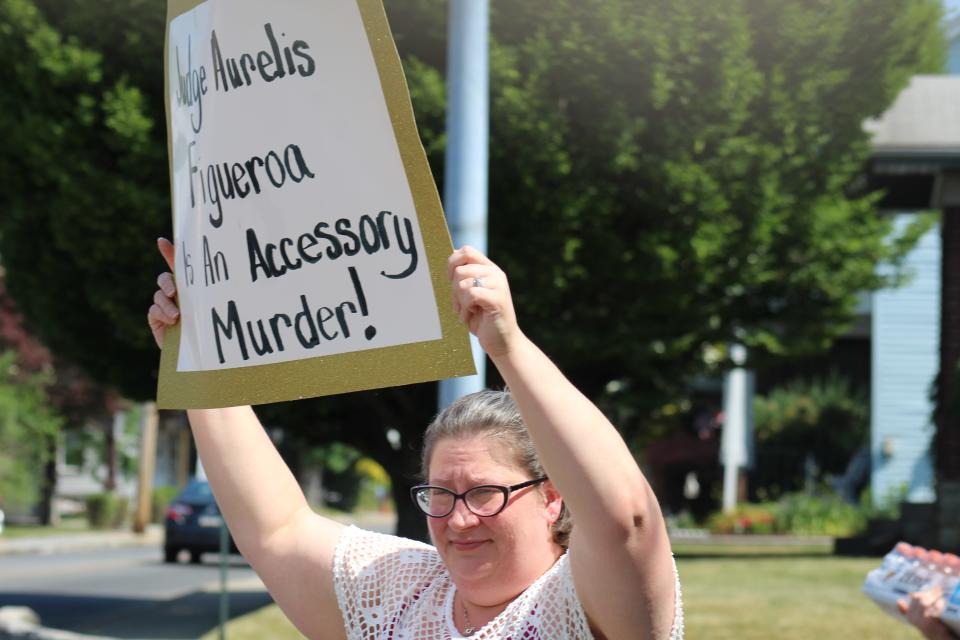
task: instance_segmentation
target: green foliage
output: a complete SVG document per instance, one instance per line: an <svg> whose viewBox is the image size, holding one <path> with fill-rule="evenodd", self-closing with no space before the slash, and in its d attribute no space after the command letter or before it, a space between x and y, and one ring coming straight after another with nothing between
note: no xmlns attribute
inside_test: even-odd
<svg viewBox="0 0 960 640"><path fill-rule="evenodd" d="M342 442L333 442L313 448L305 459L311 463L320 465L324 470L336 474L341 474L352 470L362 455L356 448Z"/></svg>
<svg viewBox="0 0 960 640"><path fill-rule="evenodd" d="M314 448L301 461L308 465L319 466L323 472L323 485L327 496L326 503L330 506L343 511L352 511L356 509L373 510L382 507L382 498L390 494L391 479L384 467L372 458L364 456L358 448L339 442L334 442Z"/></svg>
<svg viewBox="0 0 960 640"><path fill-rule="evenodd" d="M632 404L653 411L677 394L688 375L710 369L705 352L734 338L746 343L756 359L821 350L850 323L858 292L888 284L876 271L877 262L900 260L905 246L885 242L891 226L873 210L874 197L851 188L859 179L869 150L862 119L883 112L912 72L939 67L938 2L897 3L863 0L824 3L742 2L622 2L568 0L507 3L494 7L491 65L491 249L513 279L521 319L562 363L585 379L627 377Z"/></svg>
<svg viewBox="0 0 960 640"><path fill-rule="evenodd" d="M758 449L805 453L812 453L821 472L838 474L843 472L851 456L868 439L869 421L869 407L867 397L863 391L852 387L847 379L834 372L822 379L796 380L773 390L765 396L757 396L754 401L754 425L756 442ZM803 470L799 464L792 471L793 477L781 472L778 476L785 485L782 489L796 489L803 485ZM770 492L777 493L759 472L754 479L756 485Z"/></svg>
<svg viewBox="0 0 960 640"><path fill-rule="evenodd" d="M362 478L357 469L357 464L362 458L362 454L356 447L338 441L313 448L305 458L305 462L321 467L325 501L328 506L347 512L351 511L357 506L360 496Z"/></svg>
<svg viewBox="0 0 960 640"><path fill-rule="evenodd" d="M865 529L867 516L861 508L848 504L835 496L813 496L797 493L784 496L777 504L776 529L783 532L802 535L851 536Z"/></svg>
<svg viewBox="0 0 960 640"><path fill-rule="evenodd" d="M877 519L898 520L900 517L901 503L907 500L910 486L906 483L901 483L898 487L889 487L887 491L878 502L874 504L871 487L866 487L860 498L860 508L866 518Z"/></svg>
<svg viewBox="0 0 960 640"><path fill-rule="evenodd" d="M80 364L102 382L112 384L136 398L153 396L152 372L158 360L144 321L144 296L151 292L160 263L150 246L169 218L162 76L164 2L110 0L92 5L74 0L0 0L0 56L11 62L0 69L0 81L6 89L0 95L0 204L4 212L0 226L0 254L7 270L9 291L44 343L58 355Z"/></svg>
<svg viewBox="0 0 960 640"><path fill-rule="evenodd" d="M783 496L776 502L753 503L739 504L732 513L717 512L708 518L706 526L713 533L778 534L833 536L851 536L866 528L867 519L874 516L872 507L865 504L858 507L844 502L839 497L830 495L824 496L791 493Z"/></svg>
<svg viewBox="0 0 960 640"><path fill-rule="evenodd" d="M86 495L85 501L87 518L91 528L98 529L112 529L121 527L127 516L129 500L125 497L110 493Z"/></svg>
<svg viewBox="0 0 960 640"><path fill-rule="evenodd" d="M42 484L42 471L48 458L49 443L56 439L61 425L61 420L49 406L44 389L45 379L39 376L22 377L16 366L16 354L12 352L0 353L0 509L4 505L22 508L32 506L39 497L39 489Z"/></svg>

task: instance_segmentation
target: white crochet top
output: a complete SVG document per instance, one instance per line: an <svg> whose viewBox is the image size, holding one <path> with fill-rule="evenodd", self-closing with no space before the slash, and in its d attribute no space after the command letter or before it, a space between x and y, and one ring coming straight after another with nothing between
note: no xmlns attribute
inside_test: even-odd
<svg viewBox="0 0 960 640"><path fill-rule="evenodd" d="M334 576L337 599L345 624L348 640L464 640L453 622L453 601L455 588L435 547L416 541L367 531L352 526L345 529L337 546L334 563ZM471 636L471 640L593 640L586 617L575 591L568 555L564 554L553 566L513 601L495 618ZM677 578L674 622L670 640L683 640L683 619L679 582Z"/></svg>

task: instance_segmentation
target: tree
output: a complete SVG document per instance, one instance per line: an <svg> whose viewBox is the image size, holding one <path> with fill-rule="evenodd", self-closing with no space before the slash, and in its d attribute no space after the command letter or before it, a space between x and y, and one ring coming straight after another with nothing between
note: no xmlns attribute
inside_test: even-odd
<svg viewBox="0 0 960 640"><path fill-rule="evenodd" d="M890 225L874 211L875 196L858 185L869 144L860 123L884 111L913 72L938 69L943 49L937 0L821 0L801 3L778 0L532 0L494 5L491 62L491 252L511 276L522 325L590 395L616 407L633 433L684 392L689 376L722 367L728 341L745 342L758 360L825 348L851 321L857 294L889 283L876 273L878 262L900 260L921 229L889 244ZM11 291L50 347L136 398L151 395L155 356L141 318L160 262L149 245L167 225L168 208L161 91L162 3L108 0L94 6L74 0L0 0L0 53L12 63L0 69L5 91L0 98L0 207L0 253L9 271ZM416 468L419 437L436 404L434 384L265 408L268 423L302 426L303 437L341 438L377 458L393 474L397 504L403 504L403 485ZM405 63L423 141L439 180L443 147L444 1L389 2L387 6ZM395 451L383 435L385 426L401 431L402 446Z"/></svg>
<svg viewBox="0 0 960 640"><path fill-rule="evenodd" d="M110 492L116 487L116 449L112 426L112 418L118 399L113 391L93 382L75 366L54 357L27 329L22 316L6 290L4 272L0 266L0 352L4 366L5 406L0 411L7 414L8 426L0 439L11 444L20 436L25 442L7 448L7 452L17 462L3 469L4 482L9 486L30 486L30 490L6 491L21 508L39 500L38 508L40 521L49 525L54 517L53 499L57 481L57 467L56 454L63 429L84 427L95 421L103 426L107 471L104 486ZM18 403L13 402L18 397L23 399Z"/></svg>
<svg viewBox="0 0 960 640"><path fill-rule="evenodd" d="M937 2L879 2L856 0L805 3L759 0L740 2L610 2L597 1L511 3L493 22L501 44L493 53L494 80L491 207L494 251L516 280L521 311L560 360L599 374L597 384L622 375L634 389L649 387L648 407L656 407L693 373L704 370L713 351L733 339L745 343L758 358L824 350L851 322L858 293L889 284L876 271L877 262L900 260L921 228L898 244L886 243L891 227L874 210L875 195L856 189L870 148L861 122L884 111L913 72L940 68Z"/></svg>
<svg viewBox="0 0 960 640"><path fill-rule="evenodd" d="M48 460L49 452L48 441L56 438L60 425L60 419L47 404L43 378L35 375L23 376L16 364L17 354L11 351L0 352L0 506L12 506L22 509L32 507L41 496L44 483L43 471Z"/></svg>
<svg viewBox="0 0 960 640"><path fill-rule="evenodd" d="M0 74L8 89L0 97L0 131L5 141L0 160L3 220L0 230L0 255L7 270L9 290L45 345L57 354L83 366L92 377L121 389L128 396L141 399L152 394L151 372L157 355L143 324L144 306L156 277L157 259L145 246L165 229L169 213L163 108L162 61L164 10L162 2L105 2L93 7L83 2L4 0L0 6L0 49L10 62Z"/></svg>

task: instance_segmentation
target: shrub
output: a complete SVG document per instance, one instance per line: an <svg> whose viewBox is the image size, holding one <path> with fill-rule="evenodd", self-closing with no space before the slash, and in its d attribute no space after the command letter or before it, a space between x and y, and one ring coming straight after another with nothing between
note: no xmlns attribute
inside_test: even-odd
<svg viewBox="0 0 960 640"><path fill-rule="evenodd" d="M807 455L812 454L819 474L842 474L854 452L867 440L869 428L869 406L865 393L853 387L848 380L835 372L824 379L797 380L773 390L765 396L757 397L754 402L754 424L757 453L757 465L752 476L754 487L772 496L798 490L804 485L805 474L804 467Z"/></svg>
<svg viewBox="0 0 960 640"><path fill-rule="evenodd" d="M737 533L756 534L774 533L800 535L851 536L864 529L872 510L851 505L834 496L814 496L798 493L784 495L777 503L741 504L730 514L718 512L708 518L707 527L712 533L725 534Z"/></svg>
<svg viewBox="0 0 960 640"><path fill-rule="evenodd" d="M164 522L166 508L179 492L179 488L175 486L162 486L154 488L153 492L151 506L151 522L160 523Z"/></svg>
<svg viewBox="0 0 960 640"><path fill-rule="evenodd" d="M127 515L129 500L125 497L107 493L88 495L85 499L87 518L91 528L100 529L118 528L122 525Z"/></svg>
<svg viewBox="0 0 960 640"><path fill-rule="evenodd" d="M741 504L731 513L718 512L708 518L707 527L712 533L723 534L743 533L754 534L768 534L774 532L776 518L775 505L768 503L760 504Z"/></svg>
<svg viewBox="0 0 960 640"><path fill-rule="evenodd" d="M864 529L866 525L867 515L862 508L848 504L835 496L812 496L798 493L786 495L778 502L776 528L781 532L804 535L850 536Z"/></svg>

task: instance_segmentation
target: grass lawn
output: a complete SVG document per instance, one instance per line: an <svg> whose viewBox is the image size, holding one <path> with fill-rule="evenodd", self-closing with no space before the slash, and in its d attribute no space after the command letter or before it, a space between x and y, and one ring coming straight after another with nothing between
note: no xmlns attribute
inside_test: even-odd
<svg viewBox="0 0 960 640"><path fill-rule="evenodd" d="M875 640L920 640L921 636L906 625L892 619L862 594L860 588L867 572L879 563L879 559L836 558L824 555L774 557L756 554L752 557L680 557L678 561L685 603L687 637L691 639L708 638L712 640L836 640L852 638Z"/></svg>
<svg viewBox="0 0 960 640"><path fill-rule="evenodd" d="M226 637L230 640L291 640L304 638L288 620L276 605L271 605L230 621L227 626ZM202 636L201 640L218 640L220 636L216 628Z"/></svg>
<svg viewBox="0 0 960 640"><path fill-rule="evenodd" d="M869 640L920 640L920 636L907 626L891 619L859 591L867 571L879 564L879 559L832 558L824 547L713 547L677 545L676 550L684 597L686 618L686 638L693 640L846 640L850 638ZM276 607L271 606L232 621L226 630L230 640L253 640L267 637L280 640L302 638ZM215 629L202 640L216 640Z"/></svg>

